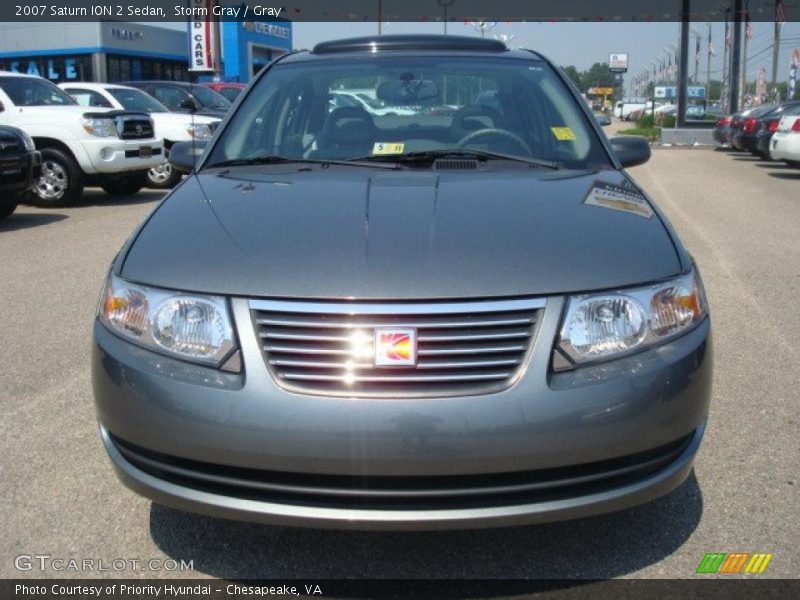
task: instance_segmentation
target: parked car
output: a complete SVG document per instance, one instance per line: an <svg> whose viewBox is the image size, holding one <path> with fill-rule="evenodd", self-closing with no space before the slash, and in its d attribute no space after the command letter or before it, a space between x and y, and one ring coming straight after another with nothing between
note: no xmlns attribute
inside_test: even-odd
<svg viewBox="0 0 800 600"><path fill-rule="evenodd" d="M642 137L607 138L573 85L551 61L530 50L509 50L501 41L473 37L408 35L371 37L320 43L312 50L284 55L258 74L250 89L201 154L188 142L172 146L172 166L191 172L146 219L111 265L95 321L92 372L100 435L119 477L134 490L173 507L246 520L312 526L409 529L496 526L577 517L627 507L668 493L688 477L706 425L712 375L710 323L699 270L660 210L625 169L649 160L650 148ZM329 93L350 80L374 87L378 101L445 104L440 81L461 91L462 109L451 119L421 113L411 118L381 121L359 107L328 108ZM502 110L476 104L481 82L498 88Z"/></svg>
<svg viewBox="0 0 800 600"><path fill-rule="evenodd" d="M222 119L231 105L229 100L205 85L185 82L163 81L127 81L120 84L141 89L166 106L170 111L188 113L197 115L214 117Z"/></svg>
<svg viewBox="0 0 800 600"><path fill-rule="evenodd" d="M166 158L173 144L180 141L205 140L210 138L221 119L214 117L170 112L164 105L143 91L134 87L103 83L69 82L58 85L73 97L79 104L85 106L112 108L140 112L149 114L155 126L155 135L163 140L165 156L165 161L147 172L147 183L149 187L160 189L172 188L180 179L182 174L172 170Z"/></svg>
<svg viewBox="0 0 800 600"><path fill-rule="evenodd" d="M734 148L744 151L747 151L754 155L757 155L757 135L758 131L762 125L761 118L774 110L775 105L763 105L752 109L741 119L741 126L736 128L731 137L731 142Z"/></svg>
<svg viewBox="0 0 800 600"><path fill-rule="evenodd" d="M98 185L111 195L125 195L134 193L145 185L147 170L163 162L163 142L155 137L153 123L148 114L97 107L90 108L78 105L74 99L50 81L39 77L0 71L0 124L17 126L31 136L42 157L41 173L33 191L38 202L47 205L69 205L79 199L85 185Z"/></svg>
<svg viewBox="0 0 800 600"><path fill-rule="evenodd" d="M763 122L757 133L756 151L758 155L767 160L771 159L770 154L770 145L772 136L777 130L781 117L785 114L787 110L793 111L800 105L800 101L792 101L783 103L766 115L761 118Z"/></svg>
<svg viewBox="0 0 800 600"><path fill-rule="evenodd" d="M342 107L353 107L363 109L375 116L405 116L417 114L422 109L416 109L406 106L400 106L386 105L367 95L344 91L332 91L330 94L330 106L331 110Z"/></svg>
<svg viewBox="0 0 800 600"><path fill-rule="evenodd" d="M8 126L0 126L0 220L4 219L12 214L23 197L33 186L38 175L41 164L41 154L35 150L34 143L31 137L20 128Z"/></svg>
<svg viewBox="0 0 800 600"><path fill-rule="evenodd" d="M246 86L245 84L233 82L203 82L202 84L223 96L232 103Z"/></svg>
<svg viewBox="0 0 800 600"><path fill-rule="evenodd" d="M796 104L785 111L779 122L777 128L772 137L770 144L770 155L772 159L786 162L790 166L800 168L800 104Z"/></svg>
<svg viewBox="0 0 800 600"><path fill-rule="evenodd" d="M713 139L721 146L729 146L729 140L730 128L733 121L737 116L737 113L720 117L716 120L713 132Z"/></svg>

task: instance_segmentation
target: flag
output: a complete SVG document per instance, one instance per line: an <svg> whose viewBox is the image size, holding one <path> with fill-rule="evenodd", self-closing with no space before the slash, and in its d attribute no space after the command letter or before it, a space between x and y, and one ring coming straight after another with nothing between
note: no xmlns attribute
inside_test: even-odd
<svg viewBox="0 0 800 600"><path fill-rule="evenodd" d="M753 38L753 31L750 20L749 13L747 13L745 17L746 21L745 22L745 35L748 40Z"/></svg>
<svg viewBox="0 0 800 600"><path fill-rule="evenodd" d="M712 43L710 42L709 41L708 48L708 54L713 57L716 57L716 54Z"/></svg>
<svg viewBox="0 0 800 600"><path fill-rule="evenodd" d="M731 47L732 41L732 37L728 21L726 19L725 26L725 46L729 48Z"/></svg>
<svg viewBox="0 0 800 600"><path fill-rule="evenodd" d="M782 0L777 0L775 8L775 21L781 26L785 24L786 20L786 10Z"/></svg>
<svg viewBox="0 0 800 600"><path fill-rule="evenodd" d="M696 38L696 60L698 63L701 59L701 47L699 34Z"/></svg>

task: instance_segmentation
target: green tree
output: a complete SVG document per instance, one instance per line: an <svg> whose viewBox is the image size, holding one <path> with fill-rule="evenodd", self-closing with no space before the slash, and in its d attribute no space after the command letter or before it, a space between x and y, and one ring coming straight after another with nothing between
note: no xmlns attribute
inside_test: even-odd
<svg viewBox="0 0 800 600"><path fill-rule="evenodd" d="M616 83L614 78L614 74L610 72L608 63L594 63L588 70L581 74L581 82L584 88L595 87L616 87Z"/></svg>
<svg viewBox="0 0 800 600"><path fill-rule="evenodd" d="M574 65L563 66L562 68L567 75L575 84L581 92L586 92L582 84L582 75Z"/></svg>

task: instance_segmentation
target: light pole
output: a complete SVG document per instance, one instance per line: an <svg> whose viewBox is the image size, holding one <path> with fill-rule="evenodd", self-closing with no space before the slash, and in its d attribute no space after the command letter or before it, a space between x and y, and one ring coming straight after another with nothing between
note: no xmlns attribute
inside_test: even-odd
<svg viewBox="0 0 800 600"><path fill-rule="evenodd" d="M436 0L439 5L443 8L443 21L444 35L448 35L447 26L448 19L447 16L447 11L448 7L452 6L456 0Z"/></svg>

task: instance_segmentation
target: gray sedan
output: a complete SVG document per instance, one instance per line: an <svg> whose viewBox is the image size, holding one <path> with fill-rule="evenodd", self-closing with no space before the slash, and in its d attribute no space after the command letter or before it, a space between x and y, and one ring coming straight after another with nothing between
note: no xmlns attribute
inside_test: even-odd
<svg viewBox="0 0 800 600"><path fill-rule="evenodd" d="M486 527L581 517L645 502L678 487L690 472L706 426L712 371L710 320L698 269L662 213L623 169L649 159L649 147L642 139L606 139L588 107L556 67L536 52L507 49L500 41L449 36L384 36L331 42L281 58L262 71L207 146L176 144L169 155L174 167L191 172L129 239L112 264L94 323L93 381L101 438L123 483L159 503L223 517L313 527L400 529ZM332 107L330 95L346 88L369 94L382 106L420 107L411 114L377 114L363 107ZM458 101L452 116L432 115L428 108ZM495 90L492 106L476 101L487 90Z"/></svg>

